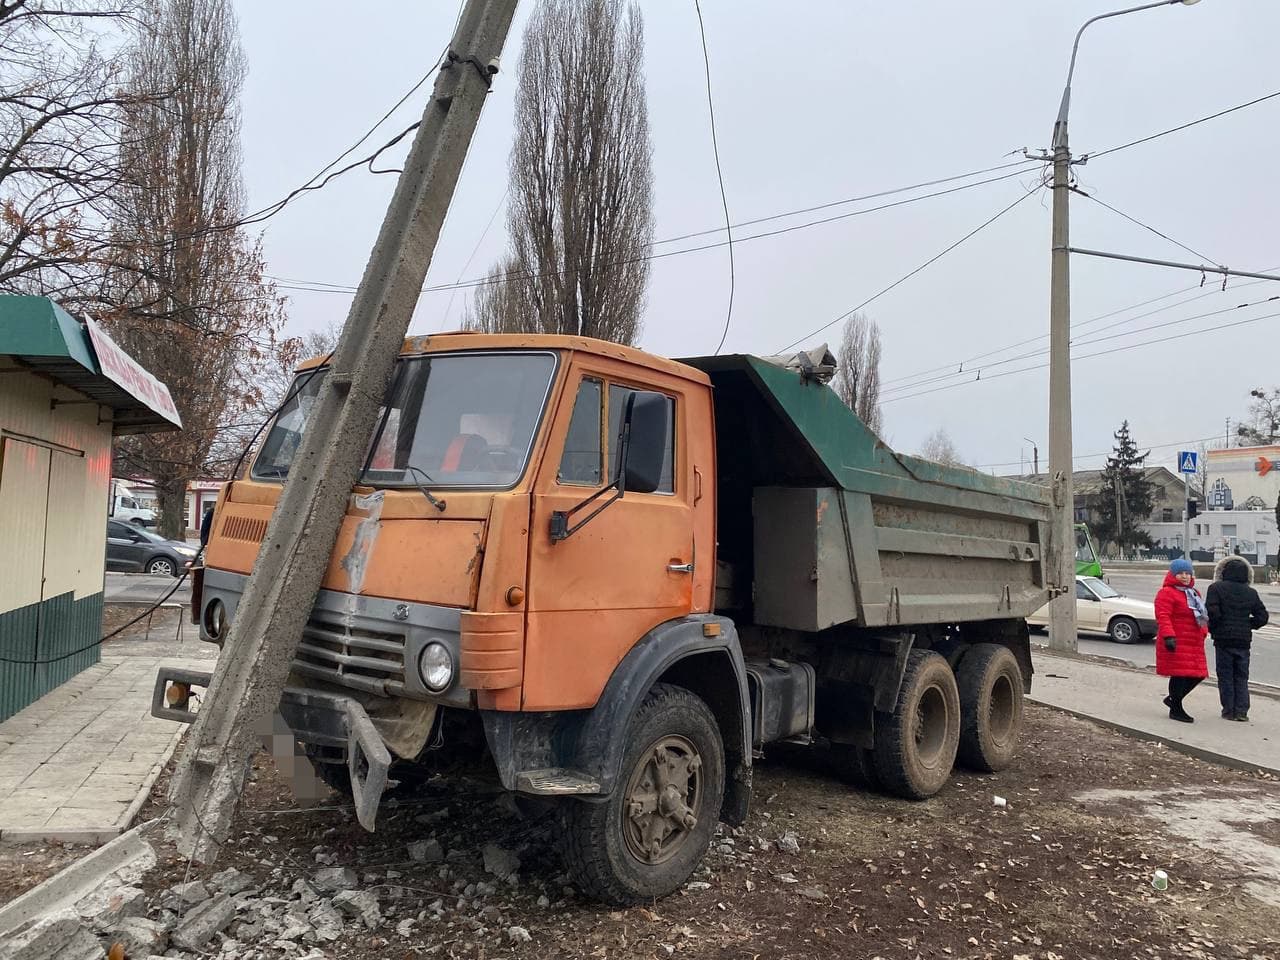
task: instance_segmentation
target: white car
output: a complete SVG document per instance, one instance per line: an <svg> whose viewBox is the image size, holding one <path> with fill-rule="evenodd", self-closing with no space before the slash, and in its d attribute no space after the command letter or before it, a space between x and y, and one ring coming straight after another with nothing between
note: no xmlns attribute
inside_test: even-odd
<svg viewBox="0 0 1280 960"><path fill-rule="evenodd" d="M1076 585L1078 629L1083 632L1106 633L1115 642L1129 644L1155 636L1157 628L1153 602L1129 598L1119 593L1099 578L1076 576ZM1028 625L1042 627L1048 626L1050 606L1046 605L1027 618Z"/></svg>

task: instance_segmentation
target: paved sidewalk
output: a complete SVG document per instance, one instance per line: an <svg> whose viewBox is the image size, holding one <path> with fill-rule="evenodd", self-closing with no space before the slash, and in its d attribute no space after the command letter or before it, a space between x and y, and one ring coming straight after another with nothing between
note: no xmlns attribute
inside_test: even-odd
<svg viewBox="0 0 1280 960"><path fill-rule="evenodd" d="M183 725L150 717L149 710L156 669L162 663L199 668L209 666L211 661L153 656L104 656L99 664L89 668L0 725L0 842L59 840L66 842L103 842L126 830L179 740Z"/></svg>
<svg viewBox="0 0 1280 960"><path fill-rule="evenodd" d="M1197 720L1192 725L1169 720L1168 709L1161 702L1168 690L1168 680L1148 671L1051 654L1039 647L1033 650L1035 673L1030 699L1101 723L1140 738L1163 743L1182 752L1245 769L1263 769L1280 774L1280 699L1255 693L1252 699L1249 724L1221 719L1217 688L1205 682L1186 699L1186 708Z"/></svg>

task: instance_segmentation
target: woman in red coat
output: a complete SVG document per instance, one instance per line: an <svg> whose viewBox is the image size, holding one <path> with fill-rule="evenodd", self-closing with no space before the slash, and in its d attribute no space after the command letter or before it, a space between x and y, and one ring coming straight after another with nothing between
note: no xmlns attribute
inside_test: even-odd
<svg viewBox="0 0 1280 960"><path fill-rule="evenodd" d="M1194 586L1193 566L1187 559L1174 560L1154 601L1157 624L1156 663L1158 675L1169 677L1169 692L1163 703L1169 707L1169 718L1189 724L1195 720L1183 709L1183 699L1208 675L1205 652L1208 618L1205 604Z"/></svg>

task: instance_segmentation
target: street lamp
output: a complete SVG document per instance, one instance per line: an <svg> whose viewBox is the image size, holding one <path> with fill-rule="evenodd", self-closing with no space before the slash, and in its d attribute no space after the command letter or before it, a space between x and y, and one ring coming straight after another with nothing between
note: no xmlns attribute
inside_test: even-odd
<svg viewBox="0 0 1280 960"><path fill-rule="evenodd" d="M1053 132L1052 145L1053 181L1051 271L1049 421L1049 469L1054 510L1047 568L1047 583L1057 592L1050 606L1049 643L1050 649L1072 652L1077 651L1076 608L1074 594L1075 550L1070 364L1069 231L1068 203L1070 156L1068 145L1068 116L1073 73L1081 35L1093 22L1144 10L1173 5L1192 5L1199 0L1161 0L1104 14L1088 19L1076 34L1066 82Z"/></svg>
<svg viewBox="0 0 1280 960"><path fill-rule="evenodd" d="M1033 451L1033 475L1039 475L1039 455L1037 442L1024 436L1025 441L1032 445Z"/></svg>

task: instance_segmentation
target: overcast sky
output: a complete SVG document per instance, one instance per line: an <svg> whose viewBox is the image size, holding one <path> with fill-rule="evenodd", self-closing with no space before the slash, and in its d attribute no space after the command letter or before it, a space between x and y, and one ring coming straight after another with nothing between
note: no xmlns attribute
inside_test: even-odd
<svg viewBox="0 0 1280 960"><path fill-rule="evenodd" d="M1011 162L1010 152L1047 147L1075 31L1086 18L1122 4L1033 0L894 3L703 0L723 170L732 219L740 222ZM1044 190L866 308L884 333L885 439L911 453L938 426L947 429L964 457L985 469L1017 473L1033 439L1047 460L1047 370L1001 375L1045 362L1038 351L1048 330L1050 213ZM1212 281L1182 270L1073 257L1072 308L1079 354L1126 348L1075 364L1073 373L1076 467L1100 467L1120 420L1165 464L1184 441L1223 436L1225 418L1243 415L1250 387L1280 385L1280 316L1217 331L1213 326L1280 311L1280 301L1169 326L1172 321L1280 295L1280 284ZM278 199L341 153L425 73L448 39L458 9L453 2L348 4L324 0L239 1L242 37L250 68L243 101L245 174L252 210ZM1280 5L1270 0L1208 0L1150 10L1095 24L1082 41L1072 99L1071 142L1075 154L1112 147L1278 90L1274 42L1280 35ZM726 352L770 353L840 316L955 242L1039 182L1037 166L1020 176L943 196L736 245L737 288ZM1245 270L1280 269L1280 200L1274 170L1280 130L1280 97L1076 168L1085 190L1219 263ZM701 51L692 0L644 0L658 239L724 226L708 123ZM393 178L354 171L271 219L263 237L269 271L277 277L341 285L358 282L394 185ZM427 279L431 285L484 276L503 249L515 59L533 0L523 1ZM670 357L709 354L720 339L728 293L728 256L721 248L654 260L640 347ZM1186 262L1200 259L1080 196L1071 207L1073 245ZM290 332L343 321L350 296L290 290ZM424 293L412 332L457 328L468 293ZM428 83L369 142L375 146L419 117ZM743 229L746 234L875 206L869 201ZM1098 316L1179 290L1187 291L1099 321ZM941 379L970 358L1032 340L965 365L966 376ZM804 343L839 343L838 323ZM660 246L665 251L721 239L723 234ZM1153 345L1150 340L1194 331L1196 335Z"/></svg>

